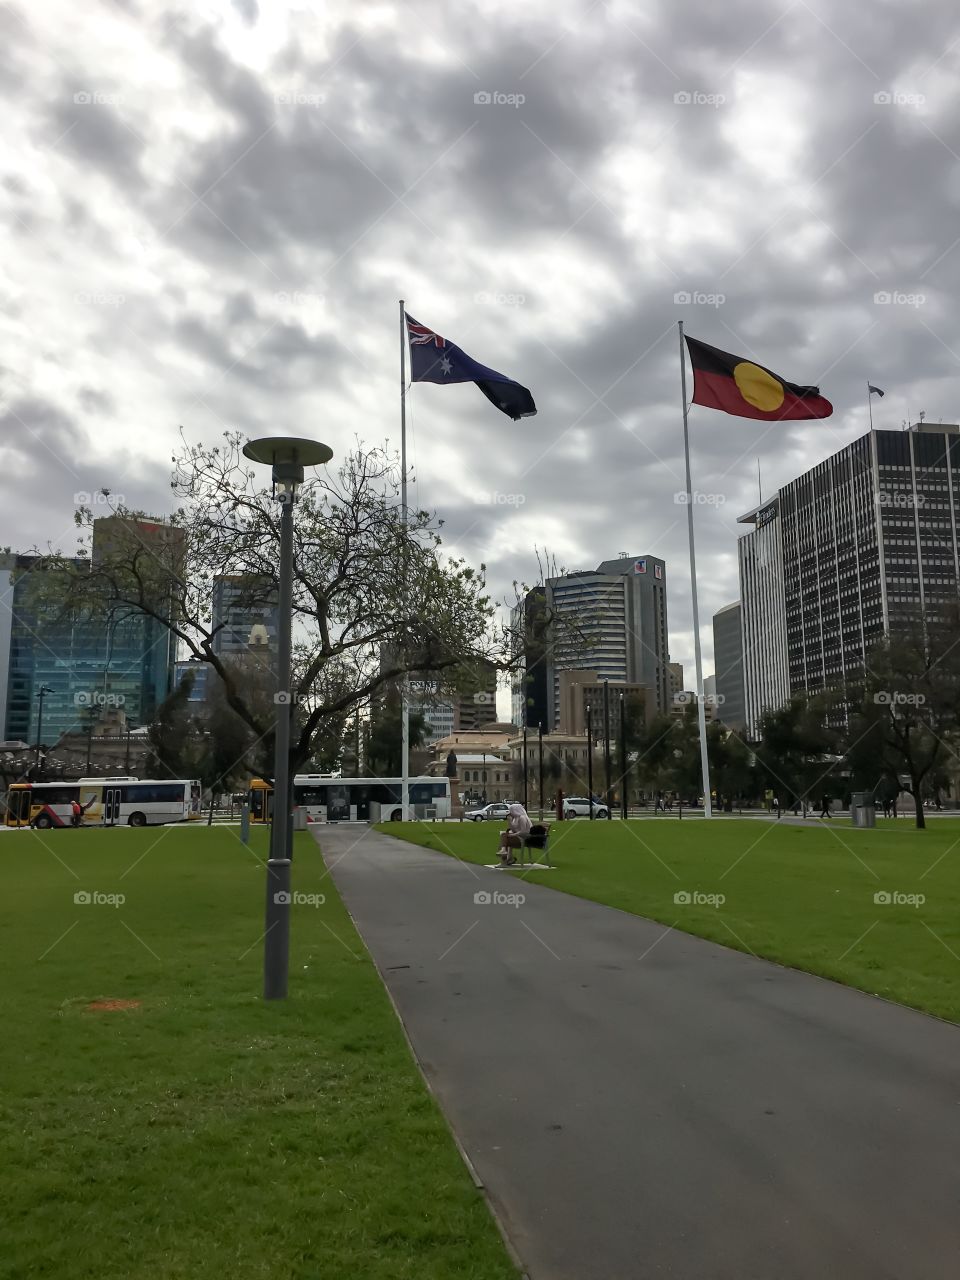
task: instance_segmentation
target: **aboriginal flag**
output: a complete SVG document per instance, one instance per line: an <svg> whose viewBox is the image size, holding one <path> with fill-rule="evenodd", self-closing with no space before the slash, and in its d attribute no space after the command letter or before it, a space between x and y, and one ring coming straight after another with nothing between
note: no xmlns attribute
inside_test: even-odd
<svg viewBox="0 0 960 1280"><path fill-rule="evenodd" d="M730 354L685 335L694 375L693 403L719 410L735 416L770 421L827 418L833 413L833 405L819 394L819 387L792 384L773 372L746 359Z"/></svg>

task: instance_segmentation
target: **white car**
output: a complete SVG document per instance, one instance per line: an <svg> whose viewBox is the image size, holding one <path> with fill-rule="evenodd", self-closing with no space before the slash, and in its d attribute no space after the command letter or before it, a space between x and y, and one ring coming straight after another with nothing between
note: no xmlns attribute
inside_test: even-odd
<svg viewBox="0 0 960 1280"><path fill-rule="evenodd" d="M487 805L479 809L467 811L464 815L465 819L477 822L488 820L495 821L505 821L509 815L509 807L507 803L498 802Z"/></svg>
<svg viewBox="0 0 960 1280"><path fill-rule="evenodd" d="M564 819L570 819L580 816L590 816L591 800L587 797L565 797L563 803ZM607 806L597 801L593 801L594 819L610 819L610 811Z"/></svg>

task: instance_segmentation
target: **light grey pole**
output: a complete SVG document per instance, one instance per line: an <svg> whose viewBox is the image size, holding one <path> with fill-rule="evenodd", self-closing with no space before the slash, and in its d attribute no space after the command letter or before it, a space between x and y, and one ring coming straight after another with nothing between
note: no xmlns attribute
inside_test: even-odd
<svg viewBox="0 0 960 1280"><path fill-rule="evenodd" d="M291 618L293 559L293 515L294 493L292 486L280 493L281 514L278 616L278 692L276 696L276 718L273 810L270 837L270 855L267 865L267 884L264 949L264 996L266 1000L286 998L288 984L291 876L290 841L290 795L289 772L292 701L291 678Z"/></svg>
<svg viewBox="0 0 960 1280"><path fill-rule="evenodd" d="M291 685L292 611L293 599L293 510L297 486L303 482L305 466L318 466L331 461L332 450L320 442L294 437L268 437L248 442L243 448L244 456L255 462L271 465L274 491L281 505L278 616L278 650L273 808L270 831L270 855L267 863L264 950L264 1000L286 999L288 985L292 832L290 753L294 695Z"/></svg>
<svg viewBox="0 0 960 1280"><path fill-rule="evenodd" d="M406 616L408 600L407 594L406 545L408 514L407 491L407 469L405 391L406 330L405 301L400 299L400 388L401 410L401 507L404 544L403 553L402 613ZM409 673L405 671L402 678L401 734L401 800L402 818L405 822L409 817L409 706L410 686Z"/></svg>
<svg viewBox="0 0 960 1280"><path fill-rule="evenodd" d="M704 793L704 818L712 818L712 810L706 730L697 589L694 530L693 500L688 429L683 322L679 321L681 368L681 379L687 515L695 657L702 782Z"/></svg>

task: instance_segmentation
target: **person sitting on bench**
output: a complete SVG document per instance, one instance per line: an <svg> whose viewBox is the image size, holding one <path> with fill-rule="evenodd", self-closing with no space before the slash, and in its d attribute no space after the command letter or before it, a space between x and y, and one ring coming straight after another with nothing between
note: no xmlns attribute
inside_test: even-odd
<svg viewBox="0 0 960 1280"><path fill-rule="evenodd" d="M503 866L514 865L517 861L514 851L521 847L523 838L528 834L531 828L531 821L524 808L521 804L515 803L510 805L508 809L509 819L507 828L501 833L498 854Z"/></svg>

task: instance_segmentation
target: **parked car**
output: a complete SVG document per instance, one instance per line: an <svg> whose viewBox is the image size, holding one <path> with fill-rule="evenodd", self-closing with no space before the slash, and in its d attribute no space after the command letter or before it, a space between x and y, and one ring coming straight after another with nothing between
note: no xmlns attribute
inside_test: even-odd
<svg viewBox="0 0 960 1280"><path fill-rule="evenodd" d="M505 821L508 816L509 805L505 802L495 802L474 810L467 811L464 816L466 819L478 822L487 820L496 821Z"/></svg>
<svg viewBox="0 0 960 1280"><path fill-rule="evenodd" d="M569 819L581 816L589 817L591 802L588 797L565 797L563 803L564 818ZM597 801L593 801L594 819L610 819L610 811L607 806Z"/></svg>

